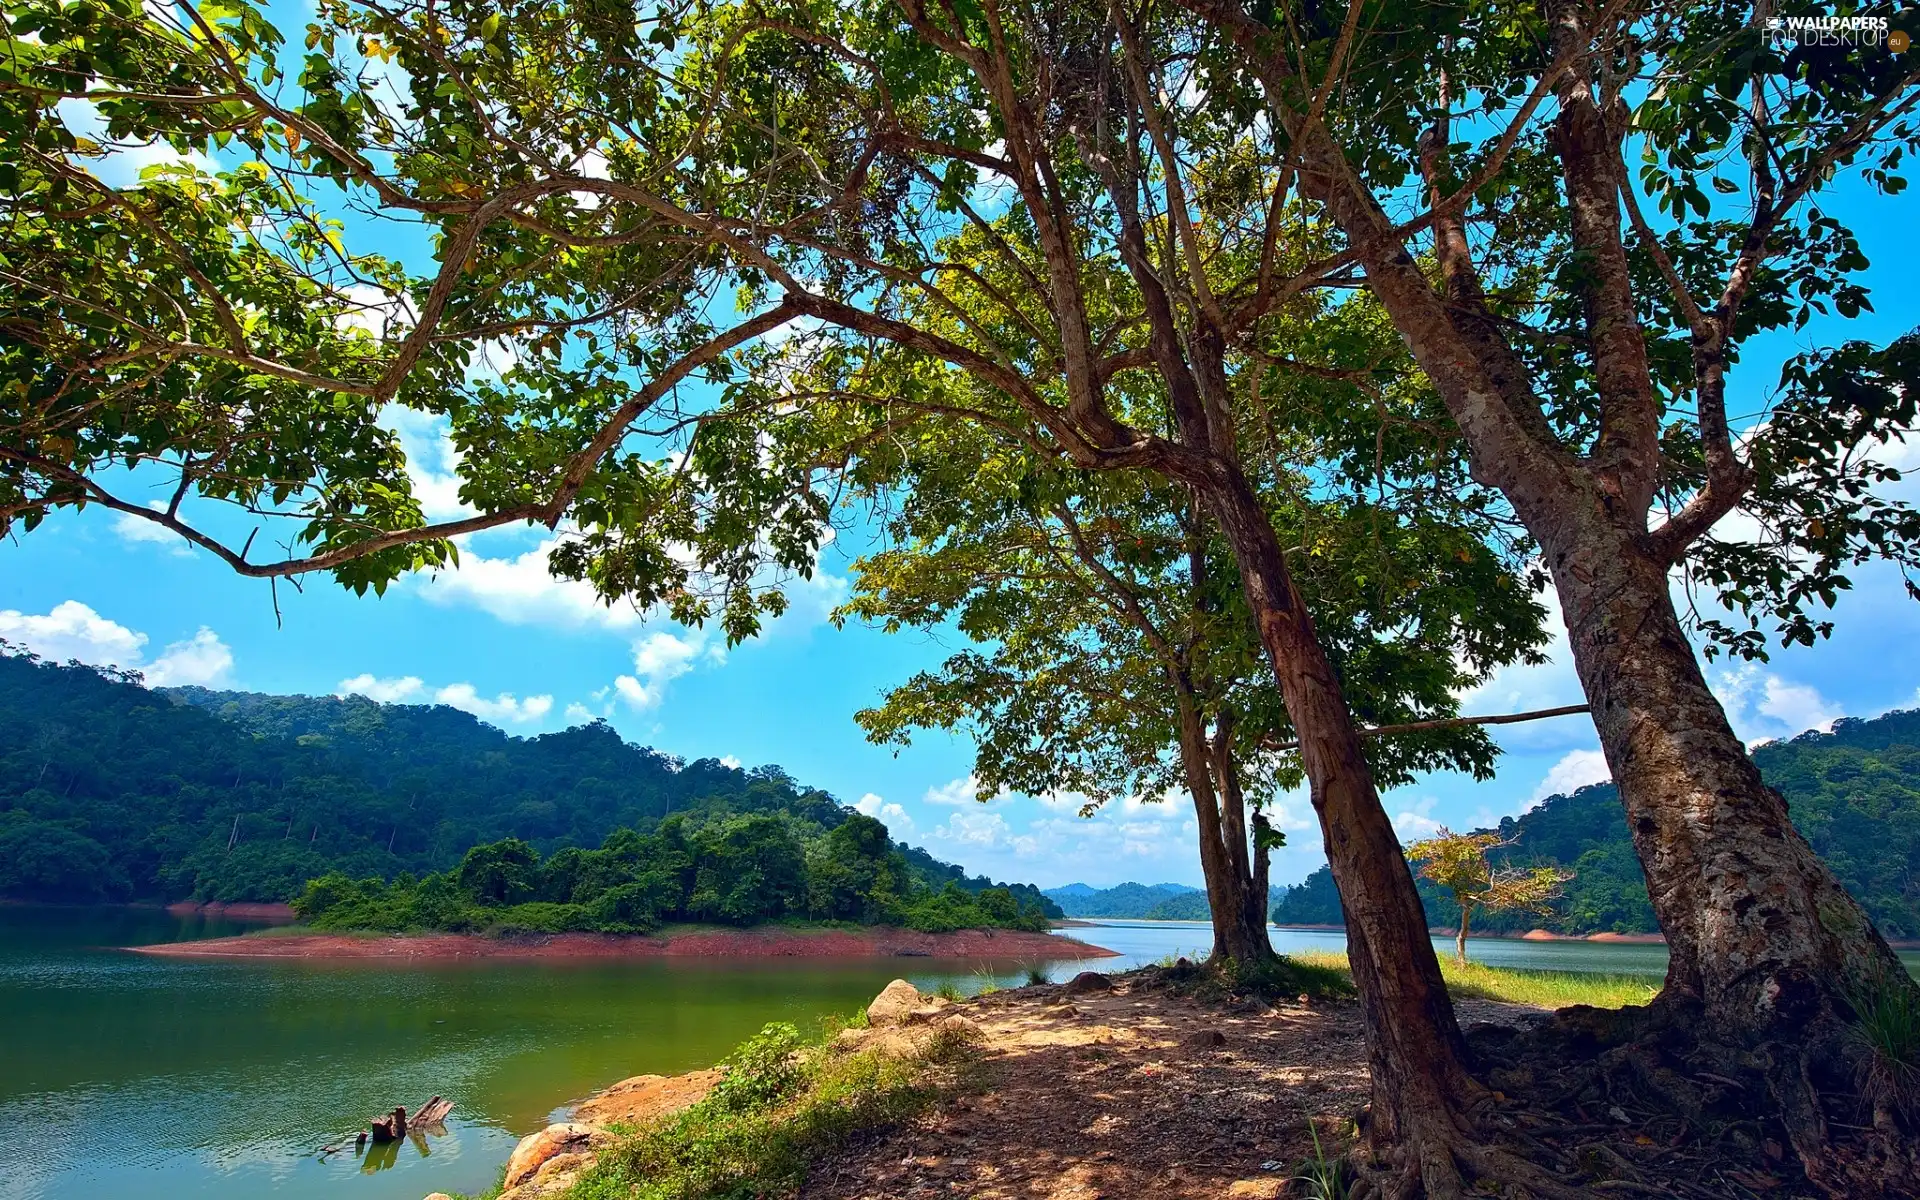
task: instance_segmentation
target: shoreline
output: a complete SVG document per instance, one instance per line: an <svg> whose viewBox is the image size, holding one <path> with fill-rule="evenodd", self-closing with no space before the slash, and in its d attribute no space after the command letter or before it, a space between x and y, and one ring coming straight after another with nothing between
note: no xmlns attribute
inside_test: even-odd
<svg viewBox="0 0 1920 1200"><path fill-rule="evenodd" d="M1537 928L1526 932L1470 933L1469 940L1508 940L1542 942L1587 942L1603 944L1636 944L1665 945L1666 939L1662 933L1629 933L1601 932L1583 935L1558 933ZM1271 924L1272 929L1345 933L1345 926L1331 924ZM1429 935L1435 937L1455 937L1457 928L1437 926L1428 928Z"/></svg>
<svg viewBox="0 0 1920 1200"><path fill-rule="evenodd" d="M856 930L800 930L762 927L742 929L699 929L647 935L568 933L497 939L473 934L384 935L313 933L231 937L128 947L129 952L170 957L448 961L479 959L599 959L689 957L741 959L764 958L828 958L851 959L918 958L982 961L1058 961L1118 957L1117 951L1050 934L1000 929L931 934L886 927Z"/></svg>

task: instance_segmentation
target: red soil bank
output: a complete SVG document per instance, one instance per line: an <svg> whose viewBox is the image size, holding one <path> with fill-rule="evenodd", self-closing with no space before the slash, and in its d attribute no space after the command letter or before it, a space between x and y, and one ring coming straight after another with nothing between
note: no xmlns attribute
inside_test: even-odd
<svg viewBox="0 0 1920 1200"><path fill-rule="evenodd" d="M1116 956L1114 951L1047 934L1006 930L971 930L937 935L894 929L796 931L782 928L683 931L651 936L626 936L580 933L501 938L456 934L380 936L321 934L233 937L133 947L137 953L179 956L339 959L598 958L647 957L752 957L873 958L904 956L969 960L1063 960Z"/></svg>

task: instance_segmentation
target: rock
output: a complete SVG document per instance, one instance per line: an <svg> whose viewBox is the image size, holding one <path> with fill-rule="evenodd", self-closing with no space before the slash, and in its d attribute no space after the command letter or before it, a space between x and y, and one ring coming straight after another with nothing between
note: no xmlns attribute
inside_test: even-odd
<svg viewBox="0 0 1920 1200"><path fill-rule="evenodd" d="M1209 1049L1221 1047L1226 1044L1226 1037L1217 1029L1202 1029L1190 1033L1182 1038L1182 1044L1187 1047L1197 1049Z"/></svg>
<svg viewBox="0 0 1920 1200"><path fill-rule="evenodd" d="M591 1125L577 1122L556 1123L522 1139L516 1147L507 1165L504 1181L507 1188L516 1188L532 1179L542 1165L557 1155L597 1150L613 1140L611 1135Z"/></svg>
<svg viewBox="0 0 1920 1200"><path fill-rule="evenodd" d="M868 1007L867 1012L870 1025L876 1028L901 1025L907 1022L912 1011L923 1004L923 998L916 988L905 980L896 979L888 984Z"/></svg>
<svg viewBox="0 0 1920 1200"><path fill-rule="evenodd" d="M1109 976L1098 972L1086 971L1078 974L1065 985L1065 995L1075 996L1112 990L1113 985Z"/></svg>
<svg viewBox="0 0 1920 1200"><path fill-rule="evenodd" d="M435 1192L425 1197L424 1200L453 1200L453 1197L443 1192Z"/></svg>
<svg viewBox="0 0 1920 1200"><path fill-rule="evenodd" d="M943 997L935 996L910 1011L906 1017L906 1023L929 1023L939 1016L942 1010L950 1006L951 1002Z"/></svg>
<svg viewBox="0 0 1920 1200"><path fill-rule="evenodd" d="M981 1027L973 1020L963 1015L955 1013L947 1016L938 1022L937 1028L939 1032L948 1036L968 1041L980 1040L984 1035Z"/></svg>
<svg viewBox="0 0 1920 1200"><path fill-rule="evenodd" d="M842 1030L835 1036L832 1045L836 1052L846 1053L856 1051L863 1047L872 1035L870 1029L848 1028Z"/></svg>
<svg viewBox="0 0 1920 1200"><path fill-rule="evenodd" d="M540 1166L531 1181L538 1186L557 1189L561 1184L559 1177L566 1176L569 1180L591 1165L596 1156L586 1152L572 1152L555 1155Z"/></svg>
<svg viewBox="0 0 1920 1200"><path fill-rule="evenodd" d="M1243 1180L1232 1183L1224 1194L1230 1200L1277 1200L1285 1194L1286 1186L1285 1181L1270 1179L1266 1180Z"/></svg>
<svg viewBox="0 0 1920 1200"><path fill-rule="evenodd" d="M574 1122L601 1126L617 1123L636 1124L686 1108L704 1098L722 1078L720 1070L708 1069L675 1076L639 1075L614 1084L582 1103L573 1114Z"/></svg>

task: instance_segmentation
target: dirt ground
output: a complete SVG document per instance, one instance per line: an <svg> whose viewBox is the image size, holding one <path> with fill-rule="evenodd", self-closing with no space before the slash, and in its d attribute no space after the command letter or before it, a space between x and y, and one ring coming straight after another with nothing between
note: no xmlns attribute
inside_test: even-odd
<svg viewBox="0 0 1920 1200"><path fill-rule="evenodd" d="M1311 1149L1307 1121L1314 1120L1323 1137L1346 1127L1366 1100L1367 1076L1360 1013L1351 1000L1224 1007L1148 987L1136 977L1120 979L1113 989L1068 996L1062 987L1033 987L998 993L950 1009L973 1019L985 1033L977 1084L914 1123L859 1144L814 1169L800 1195L811 1200L929 1200L939 1196L984 1200L1205 1200L1276 1198ZM1543 1010L1479 1001L1458 1002L1460 1021L1520 1024Z"/></svg>

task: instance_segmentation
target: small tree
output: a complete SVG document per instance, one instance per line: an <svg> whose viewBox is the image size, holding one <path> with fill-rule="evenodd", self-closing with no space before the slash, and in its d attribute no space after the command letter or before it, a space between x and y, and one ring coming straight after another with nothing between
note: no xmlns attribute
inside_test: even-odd
<svg viewBox="0 0 1920 1200"><path fill-rule="evenodd" d="M1467 963L1466 944L1473 913L1482 907L1490 911L1519 911L1548 912L1552 902L1561 896L1565 883L1573 879L1573 873L1554 866L1495 868L1488 858L1489 852L1517 841L1492 832L1457 834L1442 826L1436 837L1416 843L1406 851L1410 860L1419 865L1418 875L1448 890L1461 911L1455 946L1459 963Z"/></svg>

